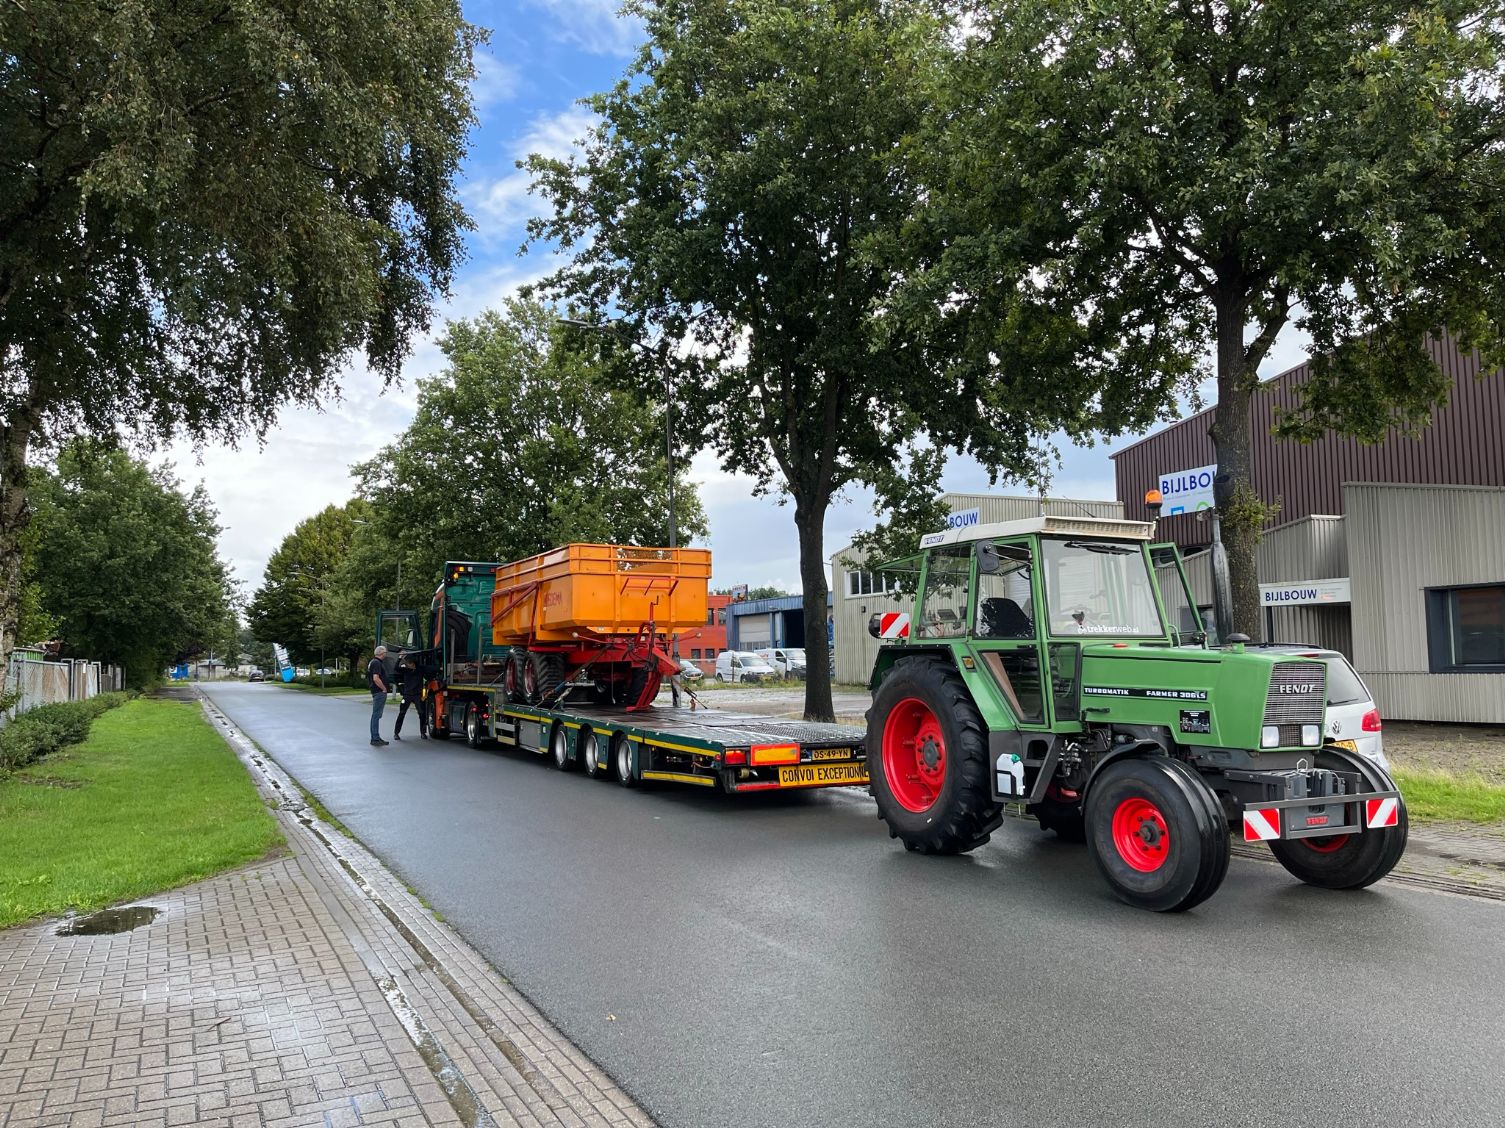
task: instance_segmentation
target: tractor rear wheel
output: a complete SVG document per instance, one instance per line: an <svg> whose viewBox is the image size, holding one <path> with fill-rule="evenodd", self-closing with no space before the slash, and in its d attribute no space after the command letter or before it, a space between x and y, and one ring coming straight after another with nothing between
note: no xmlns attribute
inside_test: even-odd
<svg viewBox="0 0 1505 1128"><path fill-rule="evenodd" d="M986 729L968 690L954 669L938 660L916 658L898 662L880 684L867 715L867 746L873 793L891 836L902 839L907 849L929 854L952 854L969 851L986 842L1002 820L1002 807L991 798Z"/></svg>
<svg viewBox="0 0 1505 1128"><path fill-rule="evenodd" d="M1408 817L1403 800L1398 805L1397 826L1329 837L1269 841L1273 855L1288 872L1307 884L1330 889L1357 889L1373 884L1392 870L1404 852L1408 835ZM1358 754L1325 748L1316 758L1317 767L1358 773L1373 790L1396 790L1396 784L1382 768Z"/></svg>
<svg viewBox="0 0 1505 1128"><path fill-rule="evenodd" d="M1155 911L1182 911L1194 907L1216 891L1226 875L1230 850L1226 820L1213 792L1195 771L1165 756L1152 754L1113 761L1090 783L1085 806L1085 829L1090 854L1115 895L1130 905Z"/></svg>

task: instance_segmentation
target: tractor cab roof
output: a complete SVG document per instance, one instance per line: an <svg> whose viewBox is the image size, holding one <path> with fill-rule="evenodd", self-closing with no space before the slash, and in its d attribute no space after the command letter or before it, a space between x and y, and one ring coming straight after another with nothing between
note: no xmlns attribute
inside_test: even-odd
<svg viewBox="0 0 1505 1128"><path fill-rule="evenodd" d="M948 545L1032 534L1149 542L1154 531L1150 523L1118 519L1045 515L1021 520L991 523L951 529L925 535L919 543L922 550Z"/></svg>

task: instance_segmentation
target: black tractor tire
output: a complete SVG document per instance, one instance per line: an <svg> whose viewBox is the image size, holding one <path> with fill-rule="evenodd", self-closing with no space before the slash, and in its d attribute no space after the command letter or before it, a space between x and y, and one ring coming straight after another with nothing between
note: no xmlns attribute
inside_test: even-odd
<svg viewBox="0 0 1505 1128"><path fill-rule="evenodd" d="M1306 884L1329 889L1360 889L1372 884L1391 872L1404 853L1408 836L1408 816L1403 799L1399 803L1397 826L1341 836L1269 841L1269 846L1273 855L1287 871ZM1360 755L1326 747L1316 756L1316 766L1358 773L1373 790L1398 790L1393 779L1377 764Z"/></svg>
<svg viewBox="0 0 1505 1128"><path fill-rule="evenodd" d="M591 729L583 727L577 732L576 743L576 758L585 775L590 778L598 778L603 774L599 762L599 751L596 736Z"/></svg>
<svg viewBox="0 0 1505 1128"><path fill-rule="evenodd" d="M612 741L612 773L619 783L628 788L636 788L640 782L634 773L631 740L626 734L618 732Z"/></svg>
<svg viewBox="0 0 1505 1128"><path fill-rule="evenodd" d="M564 682L565 666L562 655L536 652L530 652L528 659L536 691L529 703L549 702L554 698L559 687Z"/></svg>
<svg viewBox="0 0 1505 1128"><path fill-rule="evenodd" d="M626 706L635 705L639 697L645 691L651 672L647 667L638 666L633 668L626 682L626 689L622 704Z"/></svg>
<svg viewBox="0 0 1505 1128"><path fill-rule="evenodd" d="M502 675L503 693L508 703L523 703L525 699L523 676L523 664L526 659L516 651L509 651L505 659Z"/></svg>
<svg viewBox="0 0 1505 1128"><path fill-rule="evenodd" d="M552 762L555 768L563 772L573 771L575 764L569 757L567 731L562 724L555 724L551 732L550 741L550 753Z"/></svg>
<svg viewBox="0 0 1505 1128"><path fill-rule="evenodd" d="M1148 754L1125 757L1107 764L1090 784L1084 806L1088 851L1113 893L1127 904L1159 912L1185 911L1202 902L1219 888L1227 872L1230 849L1226 820L1214 793L1194 770L1164 755Z"/></svg>
<svg viewBox="0 0 1505 1128"><path fill-rule="evenodd" d="M872 790L891 837L900 838L907 849L921 853L949 855L969 851L987 842L1002 820L1002 805L992 799L986 727L966 687L954 668L938 659L918 658L899 661L883 680L867 714L867 747Z"/></svg>
<svg viewBox="0 0 1505 1128"><path fill-rule="evenodd" d="M480 748L484 743L485 739L481 729L480 711L477 705L473 703L467 706L465 717L465 738L468 745L473 748Z"/></svg>

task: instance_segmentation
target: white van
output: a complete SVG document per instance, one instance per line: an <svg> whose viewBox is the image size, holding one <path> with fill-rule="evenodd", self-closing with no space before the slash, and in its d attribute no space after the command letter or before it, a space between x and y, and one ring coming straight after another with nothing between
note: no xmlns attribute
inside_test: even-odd
<svg viewBox="0 0 1505 1128"><path fill-rule="evenodd" d="M755 653L774 669L777 675L784 678L805 678L807 665L806 652L800 648L767 648L757 650Z"/></svg>
<svg viewBox="0 0 1505 1128"><path fill-rule="evenodd" d="M755 682L771 679L777 676L772 666L753 652L723 651L717 656L715 677L717 681L729 683Z"/></svg>

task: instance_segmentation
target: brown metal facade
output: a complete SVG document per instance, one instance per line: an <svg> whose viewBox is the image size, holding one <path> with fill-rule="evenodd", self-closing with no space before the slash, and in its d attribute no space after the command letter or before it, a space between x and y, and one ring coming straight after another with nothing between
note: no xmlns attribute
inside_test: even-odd
<svg viewBox="0 0 1505 1128"><path fill-rule="evenodd" d="M1311 376L1305 363L1264 383L1252 407L1254 486L1261 497L1281 505L1272 525L1281 525L1314 514L1342 515L1344 482L1505 486L1505 377L1498 370L1480 379L1478 355L1460 353L1450 341L1433 345L1434 357L1454 381L1448 403L1436 411L1431 425L1412 438L1394 430L1380 443L1369 445L1331 434L1310 444L1276 441L1270 434L1279 410L1296 406L1296 388ZM1159 475L1213 463L1213 444L1207 432L1213 418L1210 408L1114 454L1116 489L1129 519L1147 519L1143 492L1156 485ZM1188 514L1161 518L1161 535L1186 547L1210 541L1210 526Z"/></svg>

